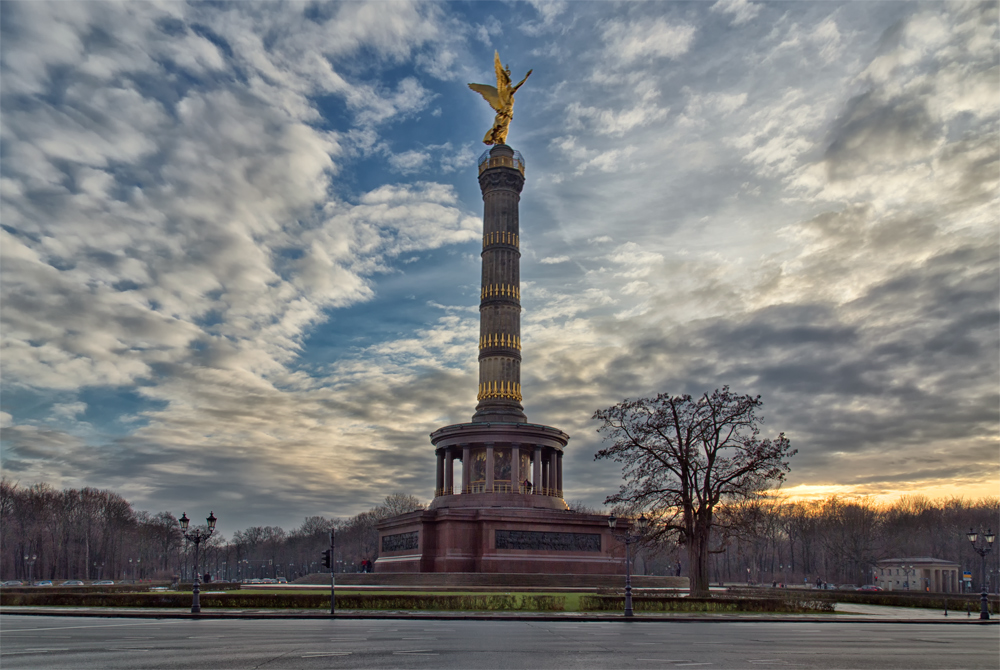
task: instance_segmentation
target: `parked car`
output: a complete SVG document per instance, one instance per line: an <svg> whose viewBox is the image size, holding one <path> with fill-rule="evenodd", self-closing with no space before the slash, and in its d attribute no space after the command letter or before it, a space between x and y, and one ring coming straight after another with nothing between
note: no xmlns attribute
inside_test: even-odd
<svg viewBox="0 0 1000 670"><path fill-rule="evenodd" d="M40 581L36 581L33 586L53 586L53 582L50 580L44 580Z"/></svg>
<svg viewBox="0 0 1000 670"><path fill-rule="evenodd" d="M285 584L287 583L287 579L284 577L278 577L277 579L277 583L281 584Z"/></svg>
<svg viewBox="0 0 1000 670"><path fill-rule="evenodd" d="M865 585L858 588L855 590L862 592L879 592L883 590L882 588L876 585L872 585L868 584L870 585Z"/></svg>
<svg viewBox="0 0 1000 670"><path fill-rule="evenodd" d="M60 586L85 586L84 582L79 580L68 580L61 583Z"/></svg>
<svg viewBox="0 0 1000 670"><path fill-rule="evenodd" d="M96 586L99 585L113 585L115 581L111 580L102 580L98 581L92 582L92 585Z"/></svg>
<svg viewBox="0 0 1000 670"><path fill-rule="evenodd" d="M11 581L6 581L2 583L2 586L21 586L23 585L21 581L13 580L9 580Z"/></svg>

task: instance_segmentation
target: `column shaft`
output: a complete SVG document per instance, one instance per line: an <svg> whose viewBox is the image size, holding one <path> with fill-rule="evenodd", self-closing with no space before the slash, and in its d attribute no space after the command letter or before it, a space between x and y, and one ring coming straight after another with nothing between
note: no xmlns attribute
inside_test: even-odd
<svg viewBox="0 0 1000 670"><path fill-rule="evenodd" d="M542 456L542 462L541 466L542 470L541 474L542 482L542 487L547 490L545 492L548 496L550 485L550 460L547 448L543 449Z"/></svg>
<svg viewBox="0 0 1000 670"><path fill-rule="evenodd" d="M436 483L435 496L442 494L442 490L444 487L444 460L445 458L443 449L438 449L436 455L437 455L436 472Z"/></svg>
<svg viewBox="0 0 1000 670"><path fill-rule="evenodd" d="M556 488L559 492L559 495L562 495L563 483L563 452L557 452L556 484Z"/></svg>
<svg viewBox="0 0 1000 670"><path fill-rule="evenodd" d="M470 446L467 444L462 445L462 461L463 465L462 472L462 494L469 493L472 462L471 464Z"/></svg>
<svg viewBox="0 0 1000 670"><path fill-rule="evenodd" d="M518 493L521 481L520 464L520 444L512 443L511 445L511 480L512 492Z"/></svg>
<svg viewBox="0 0 1000 670"><path fill-rule="evenodd" d="M449 447L447 450L447 454L445 468L445 480L444 485L446 494L454 494L454 465L455 455L453 447Z"/></svg>
<svg viewBox="0 0 1000 670"><path fill-rule="evenodd" d="M542 449L541 445L535 445L533 461L533 472L532 481L534 493L541 493L542 483L541 471Z"/></svg>
<svg viewBox="0 0 1000 670"><path fill-rule="evenodd" d="M494 448L494 443L487 443L486 448L486 462L485 485L485 491L491 494L494 490L494 475L495 471Z"/></svg>

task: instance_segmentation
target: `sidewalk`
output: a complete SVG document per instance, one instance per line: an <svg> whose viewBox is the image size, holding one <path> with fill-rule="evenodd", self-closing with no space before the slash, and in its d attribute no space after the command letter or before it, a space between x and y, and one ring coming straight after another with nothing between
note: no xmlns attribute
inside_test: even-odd
<svg viewBox="0 0 1000 670"><path fill-rule="evenodd" d="M609 622L624 620L623 614L566 612L471 612L339 610L332 617L327 611L294 609L275 610L203 609L200 614L193 614L186 608L86 608L64 607L15 607L0 607L0 615L58 616L161 619L407 619L454 621L464 620ZM631 620L639 622L746 622L881 623L914 624L1000 624L1000 617L994 615L990 621L981 621L975 611L968 617L965 612L950 612L946 618L943 611L921 609L837 603L835 613L796 614L746 613L636 613Z"/></svg>

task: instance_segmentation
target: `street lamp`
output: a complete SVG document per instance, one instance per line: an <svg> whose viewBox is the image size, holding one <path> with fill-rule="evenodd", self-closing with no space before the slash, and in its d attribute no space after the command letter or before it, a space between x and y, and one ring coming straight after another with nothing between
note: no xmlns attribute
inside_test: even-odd
<svg viewBox="0 0 1000 670"><path fill-rule="evenodd" d="M636 536L631 534L631 523L627 532L623 534L611 533L618 539L624 542L626 547L626 580L624 617L633 617L631 586L630 544L639 540L646 529L649 520L643 514L634 522L639 532ZM613 532L616 527L618 518L612 513L608 520L609 526Z"/></svg>
<svg viewBox="0 0 1000 670"><path fill-rule="evenodd" d="M193 595L191 613L200 613L201 609L200 604L199 555L199 546L202 541L208 539L214 532L217 520L212 511L207 519L207 527L199 527L194 529L189 534L188 529L190 521L184 513L179 521L183 536L188 540L195 544Z"/></svg>
<svg viewBox="0 0 1000 670"><path fill-rule="evenodd" d="M991 529L984 533L983 537L985 544L977 542L979 534L970 528L967 537L972 545L973 549L981 556L982 563L981 582L981 603L980 620L987 620L990 618L988 608L988 596L986 582L986 555L991 551L995 538Z"/></svg>
<svg viewBox="0 0 1000 670"><path fill-rule="evenodd" d="M28 566L29 574L29 586L33 586L33 566L37 560L37 555L34 554L29 556L27 554L23 557Z"/></svg>

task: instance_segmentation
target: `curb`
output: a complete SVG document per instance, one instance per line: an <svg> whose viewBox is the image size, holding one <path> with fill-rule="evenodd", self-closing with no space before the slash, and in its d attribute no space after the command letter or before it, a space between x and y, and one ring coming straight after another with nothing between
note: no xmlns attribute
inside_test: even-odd
<svg viewBox="0 0 1000 670"><path fill-rule="evenodd" d="M295 612L234 612L212 611L195 614L189 612L117 611L91 610L57 611L36 609L18 610L2 608L0 615L79 617L92 618L175 619L206 620L210 619L251 620L281 619L320 620L413 620L458 621L618 622L653 623L731 623L735 622L802 623L892 624L939 625L1000 625L1000 619L981 620L956 618L947 620L927 619L886 619L861 615L847 615L843 618L823 617L738 616L727 615L717 616L663 616L640 614L628 620L621 615L576 615L572 614L554 615L497 614L415 613L385 612L372 613L348 612L335 614Z"/></svg>

